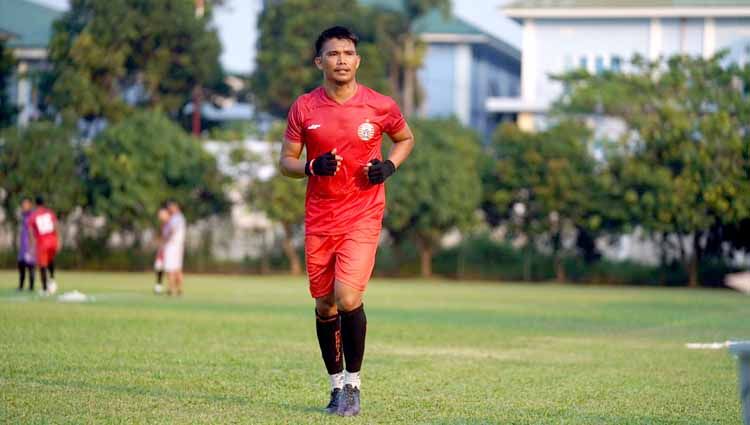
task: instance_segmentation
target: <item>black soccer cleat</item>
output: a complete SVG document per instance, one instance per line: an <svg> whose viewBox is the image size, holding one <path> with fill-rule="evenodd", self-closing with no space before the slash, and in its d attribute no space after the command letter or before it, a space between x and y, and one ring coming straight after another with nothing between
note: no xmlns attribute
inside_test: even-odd
<svg viewBox="0 0 750 425"><path fill-rule="evenodd" d="M329 403L325 409L326 413L332 414L337 413L339 404L340 396L341 391L342 393L342 388L335 388L331 391Z"/></svg>
<svg viewBox="0 0 750 425"><path fill-rule="evenodd" d="M360 412L360 389L349 384L346 384L341 392L337 414L340 416L357 416Z"/></svg>

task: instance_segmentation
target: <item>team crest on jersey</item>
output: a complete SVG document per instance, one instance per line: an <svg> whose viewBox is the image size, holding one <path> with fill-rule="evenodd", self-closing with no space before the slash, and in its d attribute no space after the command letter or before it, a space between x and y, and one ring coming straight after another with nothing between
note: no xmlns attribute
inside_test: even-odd
<svg viewBox="0 0 750 425"><path fill-rule="evenodd" d="M360 124L357 130L357 134L360 139L364 141L368 141L373 137L375 133L375 129L374 125L367 121L361 124Z"/></svg>

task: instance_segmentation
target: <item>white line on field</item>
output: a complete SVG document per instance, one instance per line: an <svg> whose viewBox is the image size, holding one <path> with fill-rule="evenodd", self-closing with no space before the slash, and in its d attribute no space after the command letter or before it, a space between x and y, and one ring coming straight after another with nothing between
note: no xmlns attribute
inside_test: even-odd
<svg viewBox="0 0 750 425"><path fill-rule="evenodd" d="M700 343L687 343L686 346L689 350L690 349L717 350L727 348L731 343L729 340L724 342Z"/></svg>

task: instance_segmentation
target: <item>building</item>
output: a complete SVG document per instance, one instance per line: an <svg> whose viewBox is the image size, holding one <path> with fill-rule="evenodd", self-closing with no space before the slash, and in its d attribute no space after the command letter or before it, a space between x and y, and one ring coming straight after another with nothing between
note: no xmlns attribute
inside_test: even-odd
<svg viewBox="0 0 750 425"><path fill-rule="evenodd" d="M463 124L477 130L486 142L499 122L515 119L515 112L507 113L487 112L486 100L495 97L517 97L520 92L520 71L521 55L518 49L454 15L444 15L440 10L433 10L412 23L412 30L426 46L422 67L416 74L420 89L417 114L422 117L434 118L455 117ZM402 12L406 9L402 0L359 0L361 4L385 10Z"/></svg>
<svg viewBox="0 0 750 425"><path fill-rule="evenodd" d="M682 54L710 57L723 48L730 51L729 60L744 61L750 60L750 0L519 0L504 8L504 13L521 24L523 29L521 80L520 97L497 96L486 100L487 111L498 113L518 113L518 125L530 131L543 124L545 115L551 104L562 92L561 84L551 79L549 75L558 74L577 67L596 72L606 69L620 70L635 53L650 59Z"/></svg>
<svg viewBox="0 0 750 425"><path fill-rule="evenodd" d="M461 123L478 131L485 140L489 138L497 125L503 121L515 119L515 113L491 112L487 110L486 103L489 98L502 97L518 97L520 90L521 53L515 47L484 32L455 16L445 16L436 9L414 22L414 30L427 47L422 68L418 72L418 79L423 92L423 98L418 112L425 117L456 117Z"/></svg>
<svg viewBox="0 0 750 425"><path fill-rule="evenodd" d="M62 12L38 4L28 0L0 0L0 39L5 38L8 46L17 60L17 70L9 85L11 101L19 108L18 123L23 125L39 115L40 96L38 90L38 79L39 73L48 69L47 48L52 34L53 22L61 16Z"/></svg>

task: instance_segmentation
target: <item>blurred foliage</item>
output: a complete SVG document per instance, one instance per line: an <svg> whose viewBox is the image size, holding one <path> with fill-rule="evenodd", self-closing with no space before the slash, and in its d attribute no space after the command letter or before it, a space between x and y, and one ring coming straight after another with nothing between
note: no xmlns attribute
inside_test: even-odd
<svg viewBox="0 0 750 425"><path fill-rule="evenodd" d="M257 180L252 183L246 195L246 202L255 210L263 211L271 221L281 224L284 232L284 239L282 243L282 247L289 261L292 274L301 274L303 270L299 255L293 243L294 236L299 233L304 222L306 179L294 179L285 177L280 174L276 174L267 180Z"/></svg>
<svg viewBox="0 0 750 425"><path fill-rule="evenodd" d="M292 274L301 274L303 270L299 254L293 244L293 238L301 231L305 215L305 207L306 179L294 179L286 177L277 172L267 180L254 179L245 195L246 202L252 209L263 212L272 221L280 224L284 233L284 238L282 242L282 247L290 265ZM281 140L283 126L276 124L271 129L268 135L270 143ZM272 160L274 164L278 163L278 154L275 149Z"/></svg>
<svg viewBox="0 0 750 425"><path fill-rule="evenodd" d="M619 208L625 221L642 228L657 240L677 251L688 273L691 287L699 284L699 264L708 247L712 228L737 225L750 217L750 104L746 89L750 84L750 65L725 64L721 53L710 59L676 56L653 63L635 56L627 73L606 72L592 76L584 71L577 71L558 77L567 87L567 94L558 102L557 109L566 114L597 114L616 118L625 124L626 130L606 153L610 187L614 207Z"/></svg>
<svg viewBox="0 0 750 425"><path fill-rule="evenodd" d="M229 207L224 192L225 177L218 171L215 158L204 150L198 140L188 135L177 125L162 114L141 110L119 124L110 127L98 136L87 150L88 166L88 177L87 186L89 202L93 213L107 217L110 230L133 230L144 229L152 225L155 212L167 199L174 199L179 203L189 221L226 211Z"/></svg>
<svg viewBox="0 0 750 425"><path fill-rule="evenodd" d="M577 227L590 228L596 232L602 220L598 214L598 206L592 193L598 183L594 173L595 160L589 152L587 144L591 134L585 126L573 121L565 121L546 130L534 133L523 132L513 124L506 124L498 128L490 147L490 154L483 158L488 163L483 167L484 201L485 206L504 219L513 234L526 237L527 248L544 243L550 247L556 260L558 281L565 281L565 275L562 260L566 235L574 234ZM526 278L530 279L531 266L527 261Z"/></svg>
<svg viewBox="0 0 750 425"><path fill-rule="evenodd" d="M477 164L479 159L479 139L476 133L464 127L456 119L427 119L411 121L410 126L415 138L416 145L409 158L387 182L387 213L383 223L398 243L406 238L413 238L419 247L422 259L422 275L430 276L431 257L443 235L454 228L464 230L474 224L475 213L480 201L481 187Z"/></svg>
<svg viewBox="0 0 750 425"><path fill-rule="evenodd" d="M62 219L84 202L84 190L81 165L81 153L75 143L74 132L70 129L45 122L34 122L23 128L15 127L4 129L0 135L0 188L2 188L2 207L6 217L15 226L17 219L17 210L23 197L33 198L39 195L43 196L47 204L52 206Z"/></svg>
<svg viewBox="0 0 750 425"><path fill-rule="evenodd" d="M0 40L0 128L8 126L14 123L17 112L17 107L11 103L9 92L9 85L11 76L13 76L16 66L16 61L11 51L6 45L5 40Z"/></svg>
<svg viewBox="0 0 750 425"><path fill-rule="evenodd" d="M220 44L216 31L211 25L210 2L206 15L196 18L193 2L181 0L144 1L138 0L71 0L70 8L55 24L48 52L53 65L51 94L53 103L61 112L88 119L105 117L109 122L117 122L131 113L134 106L146 106L162 110L177 118L183 105L190 100L194 86L217 87L222 86L222 72L219 62Z"/></svg>

